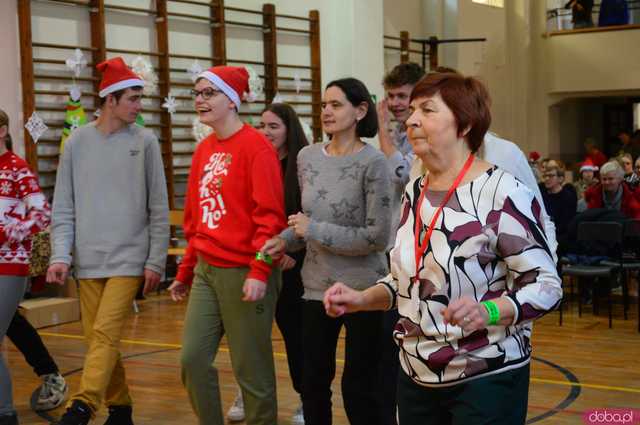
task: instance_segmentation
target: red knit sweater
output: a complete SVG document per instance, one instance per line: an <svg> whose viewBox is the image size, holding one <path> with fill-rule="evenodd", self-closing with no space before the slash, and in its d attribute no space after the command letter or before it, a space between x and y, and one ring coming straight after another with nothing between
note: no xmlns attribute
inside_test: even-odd
<svg viewBox="0 0 640 425"><path fill-rule="evenodd" d="M49 225L50 217L50 208L38 185L37 177L30 170L26 162L10 151L0 155L0 274L26 276L28 272L31 250L31 240L30 236L45 229Z"/></svg>
<svg viewBox="0 0 640 425"><path fill-rule="evenodd" d="M278 234L285 226L283 190L280 164L274 148L262 134L245 124L238 132L226 139L219 139L213 134L199 144L193 156L185 201L184 230L188 243L187 250L178 271L177 280L191 285L193 277L193 270L198 256L211 265L222 268L249 267L248 278L253 278L266 282L272 269L264 262L255 260L256 253L268 239Z"/></svg>

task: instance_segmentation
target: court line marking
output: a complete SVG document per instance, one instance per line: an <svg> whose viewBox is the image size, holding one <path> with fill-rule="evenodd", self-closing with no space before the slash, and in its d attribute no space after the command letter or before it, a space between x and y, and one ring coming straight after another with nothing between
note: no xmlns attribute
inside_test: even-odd
<svg viewBox="0 0 640 425"><path fill-rule="evenodd" d="M583 388L610 391L614 391L640 394L640 388L636 388L595 384L585 383L582 382L578 383L531 377L529 381L540 383L565 386L577 386ZM154 347L173 348L178 349L183 348L181 344L155 342L139 340L121 339L121 343L144 346ZM58 337L81 340L85 340L84 336L78 335L58 333L48 332L39 332L43 336ZM278 357L286 358L286 354L278 352L274 352L274 355ZM219 350L223 352L229 352L228 348L222 347ZM337 363L344 363L342 359L337 359Z"/></svg>

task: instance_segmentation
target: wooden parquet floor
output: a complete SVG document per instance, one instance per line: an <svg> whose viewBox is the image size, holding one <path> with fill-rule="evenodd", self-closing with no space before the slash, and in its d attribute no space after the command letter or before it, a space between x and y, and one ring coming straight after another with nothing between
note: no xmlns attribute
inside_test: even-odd
<svg viewBox="0 0 640 425"><path fill-rule="evenodd" d="M628 321L622 320L622 306L616 305L613 329L607 327L606 308L601 308L599 316L594 316L589 308L579 319L574 305L570 312L565 312L564 326L558 327L558 314L554 313L537 322L534 328L532 374L530 393L528 423L551 424L582 424L582 413L588 409L609 407L640 409L640 335L637 331L637 306L633 304ZM174 304L167 295L151 296L140 304L140 314L132 314L126 327L121 349L134 402L135 424L140 425L197 424L180 381L179 354L185 304ZM72 391L77 390L85 351L80 324L72 323L40 330L44 341L67 379ZM46 424L47 420L30 410L29 400L34 390L40 383L15 347L7 339L2 347L2 354L6 356L13 378L15 403L18 410L21 424ZM279 409L279 423L286 425L299 402L296 394L291 387L282 338L274 325L274 349L276 353ZM219 369L224 407L228 408L237 392L225 344L215 363ZM339 381L343 366L339 359L337 376L334 386L334 424L348 424L342 405ZM102 408L94 424L103 424L107 412ZM53 417L59 417L61 409L49 413ZM340 343L338 358L343 356L343 347Z"/></svg>

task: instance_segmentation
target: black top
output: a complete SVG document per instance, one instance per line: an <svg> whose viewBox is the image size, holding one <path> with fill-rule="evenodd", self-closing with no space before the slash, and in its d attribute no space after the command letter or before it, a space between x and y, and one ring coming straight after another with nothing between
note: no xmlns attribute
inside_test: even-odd
<svg viewBox="0 0 640 425"><path fill-rule="evenodd" d="M576 216L577 202L577 194L573 184L565 184L560 192L556 193L549 193L546 188L542 190L542 195L546 210L556 226L556 233L559 238L567 234L569 222Z"/></svg>

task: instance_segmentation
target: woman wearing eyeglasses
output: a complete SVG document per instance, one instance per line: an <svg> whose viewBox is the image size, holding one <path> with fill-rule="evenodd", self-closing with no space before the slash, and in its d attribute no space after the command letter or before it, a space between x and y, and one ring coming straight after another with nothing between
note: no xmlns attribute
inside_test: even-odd
<svg viewBox="0 0 640 425"><path fill-rule="evenodd" d="M362 292L338 282L326 291L323 300L327 314L336 317L355 312L398 308L400 318L393 335L399 346L402 371L398 380L398 417L401 425L443 425L466 424L524 425L527 412L532 321L557 307L561 297L560 281L545 233L541 208L533 193L513 176L476 156L490 123L489 96L480 81L451 73L428 74L417 84L411 95L411 115L407 121L409 140L416 155L422 160L427 172L407 184L400 226L391 255L391 274Z"/></svg>
<svg viewBox="0 0 640 425"><path fill-rule="evenodd" d="M238 112L241 102L249 88L249 74L245 68L221 66L211 68L199 75L194 91L195 107L201 122L213 128L215 132L199 144L194 154L189 175L185 205L184 229L188 247L175 280L169 289L174 300L183 300L190 291L184 326L183 345L181 354L182 380L201 425L224 425L217 371L213 365L223 333L227 339L235 377L242 390L247 424L256 425L273 425L277 420L276 385L272 350L271 333L277 298L279 273L272 272L273 260L258 252L264 243L285 228L283 188L279 161L274 148L261 133L241 121Z"/></svg>

